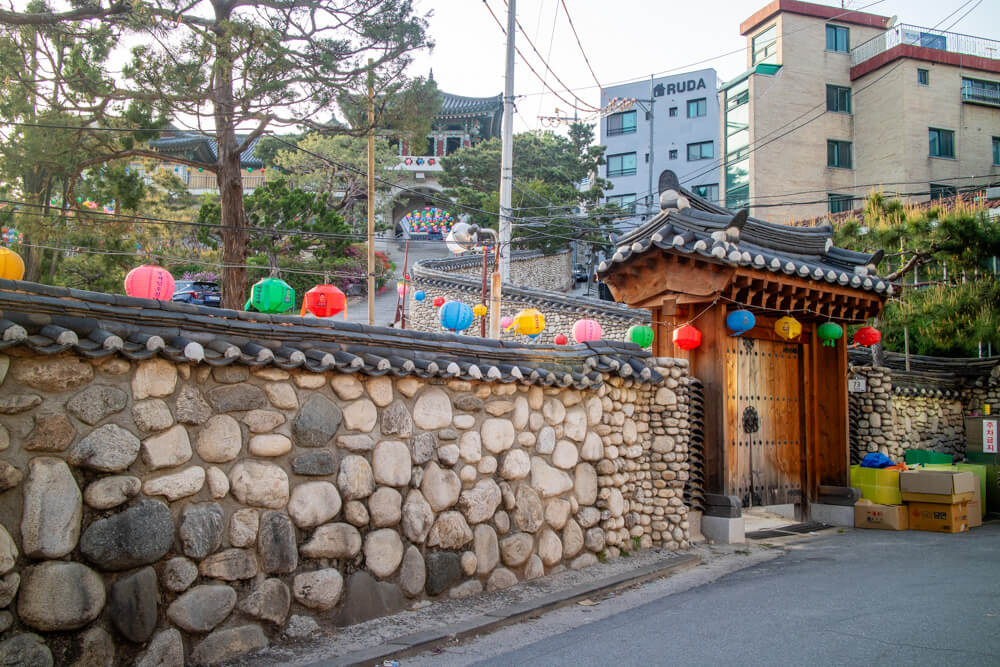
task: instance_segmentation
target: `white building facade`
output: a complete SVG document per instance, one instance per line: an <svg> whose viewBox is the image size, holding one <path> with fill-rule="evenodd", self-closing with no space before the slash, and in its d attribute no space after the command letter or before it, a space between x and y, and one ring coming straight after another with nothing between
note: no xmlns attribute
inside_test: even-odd
<svg viewBox="0 0 1000 667"><path fill-rule="evenodd" d="M641 222L660 211L656 191L659 174L666 169L674 170L685 187L714 202L719 202L718 166L720 154L717 76L714 68L695 71L602 88L602 106L616 98L636 101L631 109L609 115L600 121L600 144L606 146L606 163L601 174L613 185L606 193L607 203L620 205L624 216L618 227L623 229Z"/></svg>

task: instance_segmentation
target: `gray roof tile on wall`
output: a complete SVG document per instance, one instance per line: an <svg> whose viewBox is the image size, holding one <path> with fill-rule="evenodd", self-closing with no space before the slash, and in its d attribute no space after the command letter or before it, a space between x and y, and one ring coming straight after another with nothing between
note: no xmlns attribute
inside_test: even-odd
<svg viewBox="0 0 1000 667"><path fill-rule="evenodd" d="M0 280L0 350L20 345L45 356L69 351L92 360L118 355L137 362L158 356L177 362L204 363L212 367L238 364L252 367L271 366L319 373L331 371L360 374L452 378L588 388L602 385L605 375L615 375L659 384L663 379L647 365L651 354L630 343L603 341L573 346L527 345L461 335L432 333L260 313L249 319L248 313L166 302L120 296L109 300L107 295L63 288L54 289L27 282Z"/></svg>

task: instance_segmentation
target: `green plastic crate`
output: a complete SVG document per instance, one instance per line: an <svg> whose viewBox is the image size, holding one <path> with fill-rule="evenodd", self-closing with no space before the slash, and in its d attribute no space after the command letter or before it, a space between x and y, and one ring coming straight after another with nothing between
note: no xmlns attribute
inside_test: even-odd
<svg viewBox="0 0 1000 667"><path fill-rule="evenodd" d="M911 449L905 451L905 463L909 465L916 464L951 464L954 458L949 454L944 454L928 450Z"/></svg>

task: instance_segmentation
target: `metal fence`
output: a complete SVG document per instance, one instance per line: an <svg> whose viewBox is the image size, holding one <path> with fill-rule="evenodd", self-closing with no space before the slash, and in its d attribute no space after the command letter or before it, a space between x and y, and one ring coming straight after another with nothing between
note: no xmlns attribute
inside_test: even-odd
<svg viewBox="0 0 1000 667"><path fill-rule="evenodd" d="M851 51L851 67L856 66L890 49L900 45L911 45L954 53L991 59L1000 59L1000 41L906 24L900 24L890 28L880 35L858 46Z"/></svg>

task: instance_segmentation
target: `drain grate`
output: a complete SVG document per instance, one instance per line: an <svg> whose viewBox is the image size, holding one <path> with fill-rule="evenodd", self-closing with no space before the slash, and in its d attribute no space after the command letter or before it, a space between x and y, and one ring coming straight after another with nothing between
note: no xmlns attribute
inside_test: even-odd
<svg viewBox="0 0 1000 667"><path fill-rule="evenodd" d="M793 524L776 528L766 529L752 532L745 535L747 539L759 540L762 539L771 539L806 533L830 528L832 526L816 521L810 521L797 524Z"/></svg>

